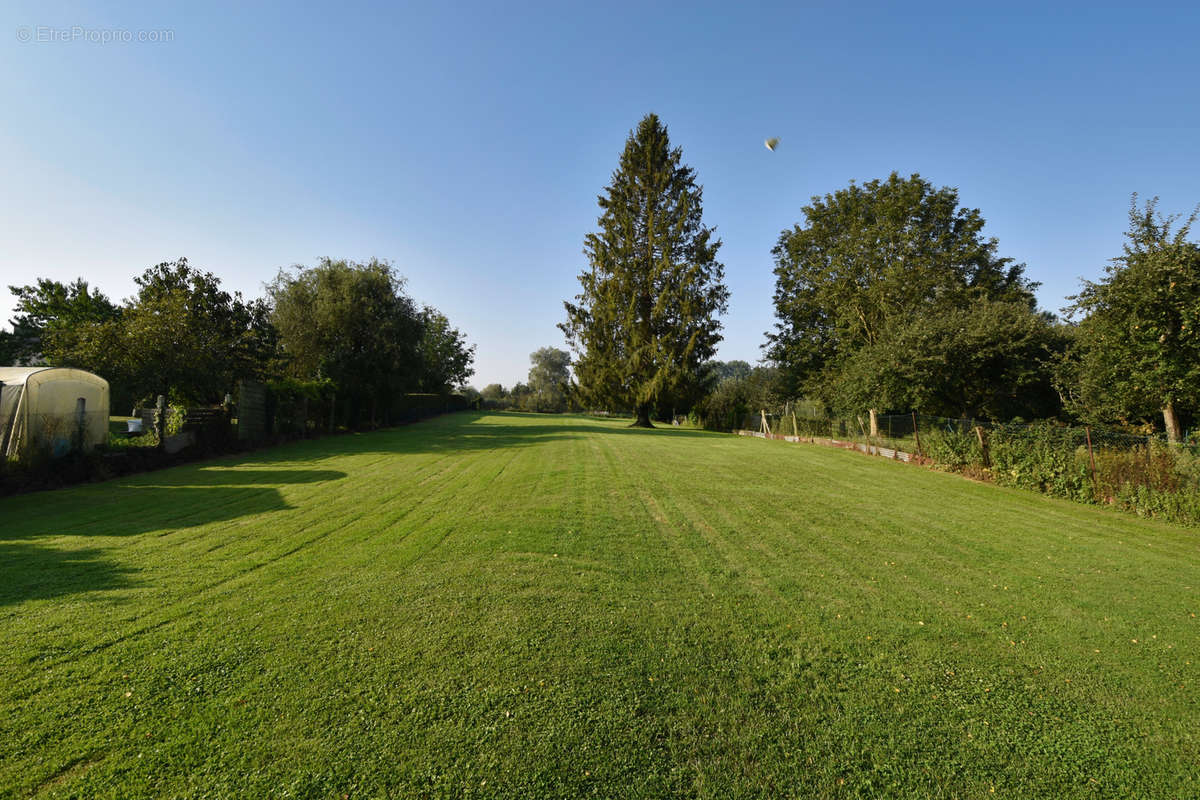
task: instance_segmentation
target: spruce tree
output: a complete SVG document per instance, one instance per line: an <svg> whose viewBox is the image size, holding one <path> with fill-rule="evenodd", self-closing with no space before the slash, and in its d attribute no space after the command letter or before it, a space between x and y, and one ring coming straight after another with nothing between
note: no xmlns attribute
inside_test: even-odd
<svg viewBox="0 0 1200 800"><path fill-rule="evenodd" d="M681 163L681 148L671 148L666 127L655 114L648 114L630 134L610 183L597 200L602 211L598 220L599 230L586 236L584 250L589 264L579 277L583 289L573 302L565 302L568 320L560 326L577 355L575 370L582 394L593 403L636 411L635 427L651 427L650 410L659 402L691 386L721 339L718 315L727 311L729 291L723 283L723 265L715 259L721 243L702 222L702 188L696 184L694 170Z"/></svg>

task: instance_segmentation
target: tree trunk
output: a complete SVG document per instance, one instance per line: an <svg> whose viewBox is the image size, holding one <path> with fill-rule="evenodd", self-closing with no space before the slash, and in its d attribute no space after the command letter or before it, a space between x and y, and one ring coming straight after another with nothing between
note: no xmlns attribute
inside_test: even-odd
<svg viewBox="0 0 1200 800"><path fill-rule="evenodd" d="M1179 419L1173 401L1168 401L1163 408L1162 411L1168 443L1178 443L1182 437L1182 433Z"/></svg>
<svg viewBox="0 0 1200 800"><path fill-rule="evenodd" d="M869 409L869 435L872 437L878 437L878 418L876 409Z"/></svg>
<svg viewBox="0 0 1200 800"><path fill-rule="evenodd" d="M649 404L639 404L636 409L636 419L629 427L646 428L654 428L649 416L650 410Z"/></svg>

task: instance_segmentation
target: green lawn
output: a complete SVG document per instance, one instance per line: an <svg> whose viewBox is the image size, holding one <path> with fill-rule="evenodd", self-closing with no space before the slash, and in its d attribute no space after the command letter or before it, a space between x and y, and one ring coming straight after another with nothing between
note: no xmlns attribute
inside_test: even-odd
<svg viewBox="0 0 1200 800"><path fill-rule="evenodd" d="M326 439L84 487L0 500L0 797L715 797L1137 797L1200 797L1200 533L844 451L676 429L637 431L583 417L459 414L391 431Z"/></svg>

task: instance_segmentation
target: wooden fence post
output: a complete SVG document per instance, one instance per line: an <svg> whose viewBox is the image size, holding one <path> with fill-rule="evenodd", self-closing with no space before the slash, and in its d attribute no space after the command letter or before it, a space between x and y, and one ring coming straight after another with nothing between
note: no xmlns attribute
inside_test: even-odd
<svg viewBox="0 0 1200 800"><path fill-rule="evenodd" d="M1147 485L1151 487L1152 483L1153 463L1151 449L1151 436L1145 437L1145 442L1147 461L1147 473L1146 477Z"/></svg>
<svg viewBox="0 0 1200 800"><path fill-rule="evenodd" d="M990 456L990 450L988 440L984 435L983 426L975 426L975 430L981 449L984 469L991 469Z"/></svg>
<svg viewBox="0 0 1200 800"><path fill-rule="evenodd" d="M917 416L913 410L912 414L912 418L914 430L915 443L918 456L924 457L920 441L919 434Z"/></svg>
<svg viewBox="0 0 1200 800"><path fill-rule="evenodd" d="M8 449L10 434L16 422L16 409L13 409L12 414L7 420L3 420L2 427L0 427L0 460L4 459ZM0 380L0 392L2 392L4 386L4 382Z"/></svg>
<svg viewBox="0 0 1200 800"><path fill-rule="evenodd" d="M1095 491L1097 485L1096 478L1096 472L1093 448L1090 432L1090 426L1085 426L1085 437L1088 450L1091 478L1093 484L1093 488Z"/></svg>
<svg viewBox="0 0 1200 800"><path fill-rule="evenodd" d="M229 442L236 439L236 431L233 427L233 401L232 394L228 392L224 395L222 403L223 434L225 438L225 446L228 447Z"/></svg>
<svg viewBox="0 0 1200 800"><path fill-rule="evenodd" d="M167 424L166 415L167 413L164 395L157 395L154 414L153 423L154 430L158 440L157 446L160 450L165 449L165 444Z"/></svg>

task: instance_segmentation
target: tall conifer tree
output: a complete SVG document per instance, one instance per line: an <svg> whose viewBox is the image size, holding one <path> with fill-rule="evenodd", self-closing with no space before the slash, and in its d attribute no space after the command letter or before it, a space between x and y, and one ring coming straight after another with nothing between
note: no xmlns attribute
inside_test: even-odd
<svg viewBox="0 0 1200 800"><path fill-rule="evenodd" d="M635 427L651 427L650 412L656 403L690 387L721 339L718 315L727 310L729 292L723 281L723 265L715 259L721 243L702 222L702 188L696 184L694 170L681 163L681 149L670 147L667 129L655 114L648 114L630 134L610 183L599 197L599 230L586 236L584 250L589 265L579 276L583 291L572 302L565 302L568 320L560 326L578 357L574 368L583 395L594 403L630 408L636 412Z"/></svg>

